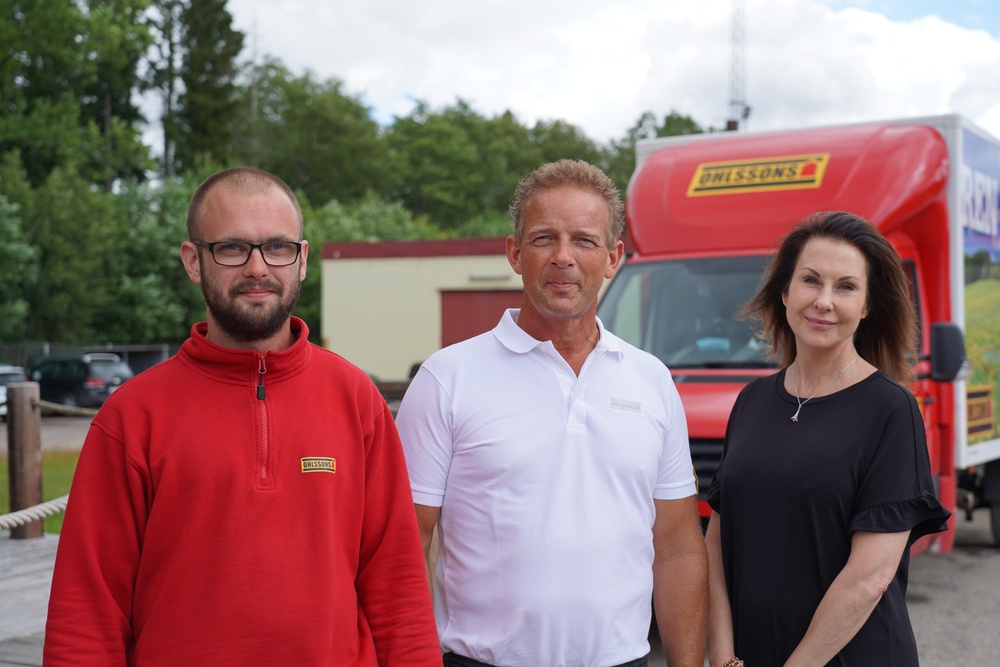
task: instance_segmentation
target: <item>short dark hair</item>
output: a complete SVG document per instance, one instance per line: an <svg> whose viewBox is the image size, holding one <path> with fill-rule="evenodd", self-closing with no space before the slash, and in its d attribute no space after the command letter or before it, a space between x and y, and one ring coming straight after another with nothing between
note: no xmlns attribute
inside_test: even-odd
<svg viewBox="0 0 1000 667"><path fill-rule="evenodd" d="M915 309L912 301L909 281L902 269L899 256L889 242L872 223L856 215L845 212L823 212L808 216L795 225L778 243L778 248L765 270L762 283L756 294L742 309L742 316L758 323L762 329L759 335L768 342L771 357L780 360L785 368L794 361L796 354L795 337L788 323L782 298L789 288L797 262L806 243L816 237L846 243L857 248L865 259L867 271L867 315L860 322L854 337L854 344L860 356L901 383L908 383L913 377L913 365L916 361L917 329Z"/></svg>
<svg viewBox="0 0 1000 667"><path fill-rule="evenodd" d="M574 187L591 192L604 200L609 212L607 246L612 247L617 243L624 230L624 206L617 188L613 181L599 168L581 160L562 159L542 165L519 183L515 190L514 198L508 209L508 213L514 222L513 235L517 241L521 242L524 225L524 213L530 199L540 191L564 187Z"/></svg>
<svg viewBox="0 0 1000 667"><path fill-rule="evenodd" d="M282 179L266 171L248 167L235 167L220 171L210 176L199 185L190 201L187 216L187 228L189 240L196 240L200 212L207 194L217 185L224 185L244 194L258 194L272 187L276 187L285 193L293 205L299 224L299 239L303 237L303 218L300 205L293 191Z"/></svg>

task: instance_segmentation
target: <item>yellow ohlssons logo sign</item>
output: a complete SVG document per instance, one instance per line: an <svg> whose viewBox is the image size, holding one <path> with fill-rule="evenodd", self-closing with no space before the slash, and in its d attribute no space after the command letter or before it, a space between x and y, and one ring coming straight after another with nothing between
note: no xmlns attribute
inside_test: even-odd
<svg viewBox="0 0 1000 667"><path fill-rule="evenodd" d="M706 163L698 165L687 191L689 197L755 192L770 192L786 190L811 189L820 188L829 159L829 153L819 154L781 156L757 159Z"/></svg>
<svg viewBox="0 0 1000 667"><path fill-rule="evenodd" d="M967 387L967 423L968 435L982 438L994 436L993 387L989 385L979 386Z"/></svg>
<svg viewBox="0 0 1000 667"><path fill-rule="evenodd" d="M303 473L312 472L325 472L336 473L336 462L334 458L315 457L301 458L301 470Z"/></svg>

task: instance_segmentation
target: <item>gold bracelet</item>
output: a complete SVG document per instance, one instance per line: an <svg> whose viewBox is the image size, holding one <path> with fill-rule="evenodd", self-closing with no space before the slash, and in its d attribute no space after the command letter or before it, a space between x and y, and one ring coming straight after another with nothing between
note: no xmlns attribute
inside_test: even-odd
<svg viewBox="0 0 1000 667"><path fill-rule="evenodd" d="M738 657L734 657L722 665L720 667L745 667L744 662L740 659Z"/></svg>

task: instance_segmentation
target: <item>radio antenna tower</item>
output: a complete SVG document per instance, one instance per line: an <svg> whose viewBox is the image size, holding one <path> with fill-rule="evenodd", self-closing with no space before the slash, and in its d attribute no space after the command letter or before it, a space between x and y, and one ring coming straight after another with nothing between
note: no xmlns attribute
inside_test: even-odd
<svg viewBox="0 0 1000 667"><path fill-rule="evenodd" d="M729 101L729 108L726 123L726 131L735 131L740 129L741 121L746 121L750 114L750 107L746 104L744 74L745 69L744 60L744 0L733 0L731 50Z"/></svg>

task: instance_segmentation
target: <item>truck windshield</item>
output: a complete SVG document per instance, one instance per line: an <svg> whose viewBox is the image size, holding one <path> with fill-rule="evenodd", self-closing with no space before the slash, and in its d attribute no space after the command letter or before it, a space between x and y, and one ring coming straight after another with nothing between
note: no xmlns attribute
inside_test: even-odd
<svg viewBox="0 0 1000 667"><path fill-rule="evenodd" d="M628 342L655 355L671 368L724 368L769 367L777 365L768 360L765 347L755 336L749 323L734 318L740 307L753 296L768 258L764 256L752 256L626 263L609 286L599 305L598 314L606 328Z"/></svg>

